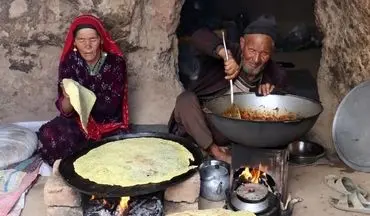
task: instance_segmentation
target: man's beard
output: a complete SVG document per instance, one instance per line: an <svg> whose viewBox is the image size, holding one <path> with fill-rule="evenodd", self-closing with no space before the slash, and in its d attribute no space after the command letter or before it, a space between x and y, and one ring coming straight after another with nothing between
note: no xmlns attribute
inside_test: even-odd
<svg viewBox="0 0 370 216"><path fill-rule="evenodd" d="M259 74L264 68L265 65L262 65L254 68L250 68L250 66L246 64L245 63L244 61L242 64L242 68L245 73L250 76L255 76Z"/></svg>

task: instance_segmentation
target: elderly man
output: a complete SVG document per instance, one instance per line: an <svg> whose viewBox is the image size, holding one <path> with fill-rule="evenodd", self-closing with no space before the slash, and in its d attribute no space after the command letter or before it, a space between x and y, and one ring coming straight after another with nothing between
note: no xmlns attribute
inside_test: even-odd
<svg viewBox="0 0 370 216"><path fill-rule="evenodd" d="M192 36L191 41L194 47L205 55L212 57L205 59L201 67L201 71L197 80L189 85L188 90L180 94L177 98L175 108L170 120L169 125L170 132L180 136L191 136L201 148L217 159L230 162L231 158L226 148L222 147L229 141L219 132L213 126L205 117L202 111L202 102L228 93L230 88L229 83L229 79L234 80L234 92L257 92L263 95L268 95L274 90L283 88L285 80L285 72L278 67L270 58L274 50L274 41L276 38L276 23L274 18L269 16L263 15L255 21L250 24L244 31L243 37L240 38L240 44L227 43L228 53L228 60L223 46L222 39L212 32L206 29L197 30Z"/></svg>

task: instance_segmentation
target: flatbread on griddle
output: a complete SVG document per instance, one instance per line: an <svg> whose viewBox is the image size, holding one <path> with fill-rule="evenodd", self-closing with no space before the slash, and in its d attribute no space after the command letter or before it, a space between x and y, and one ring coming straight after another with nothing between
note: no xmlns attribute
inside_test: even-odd
<svg viewBox="0 0 370 216"><path fill-rule="evenodd" d="M188 211L170 214L167 216L256 216L254 213L246 211L234 211L218 208L213 209L199 210Z"/></svg>
<svg viewBox="0 0 370 216"><path fill-rule="evenodd" d="M114 185L118 185L123 187L127 187L152 183L157 183L170 180L174 177L185 173L191 169L190 160L194 160L193 155L183 146L173 141L157 138L146 137L144 138L132 138L111 142L91 150L83 156L77 159L74 163L75 172L82 177L99 184Z"/></svg>

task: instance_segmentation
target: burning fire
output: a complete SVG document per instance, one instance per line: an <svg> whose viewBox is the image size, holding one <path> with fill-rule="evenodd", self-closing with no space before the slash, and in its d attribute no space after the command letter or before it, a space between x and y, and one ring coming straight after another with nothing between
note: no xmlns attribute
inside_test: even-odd
<svg viewBox="0 0 370 216"><path fill-rule="evenodd" d="M245 179L243 180L250 182L248 183L253 183L257 184L261 182L262 178L266 178L266 174L265 172L267 171L267 167L263 167L260 163L259 168L253 168L245 167L245 168L241 174L240 173L239 178L242 177ZM263 170L265 171L262 171Z"/></svg>
<svg viewBox="0 0 370 216"><path fill-rule="evenodd" d="M120 215L126 215L128 213L128 209L129 207L128 203L130 199L130 197L121 197L121 199L119 205L119 211Z"/></svg>
<svg viewBox="0 0 370 216"><path fill-rule="evenodd" d="M117 213L114 215L123 216L124 216L128 214L129 207L129 203L130 197L121 197L118 202L118 200L114 201L115 200L107 200L110 198L104 199L105 198L100 198L100 199L93 195L92 195L90 199L90 201L94 201L100 203L100 204L103 208L111 211L115 211Z"/></svg>

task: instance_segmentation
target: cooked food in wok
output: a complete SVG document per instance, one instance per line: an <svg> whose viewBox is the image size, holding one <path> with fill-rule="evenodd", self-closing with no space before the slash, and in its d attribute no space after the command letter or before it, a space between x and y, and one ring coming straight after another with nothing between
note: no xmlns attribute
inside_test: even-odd
<svg viewBox="0 0 370 216"><path fill-rule="evenodd" d="M270 111L264 110L260 110L253 108L239 108L240 112L241 119L245 120L256 121L268 121L272 122L277 121L294 121L299 119L299 118L296 113L290 112L280 112L278 108L275 109ZM232 108L228 108L223 114L224 117L233 118L236 116L232 113L234 112Z"/></svg>
<svg viewBox="0 0 370 216"><path fill-rule="evenodd" d="M77 174L84 178L99 184L114 185L125 187L153 183L157 183L170 180L174 177L185 173L193 168L190 164L190 160L194 161L193 155L183 146L176 142L159 138L144 137L142 138L132 138L111 142L91 150L86 154L75 161L73 165Z"/></svg>

